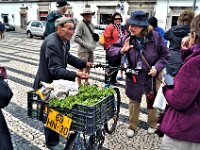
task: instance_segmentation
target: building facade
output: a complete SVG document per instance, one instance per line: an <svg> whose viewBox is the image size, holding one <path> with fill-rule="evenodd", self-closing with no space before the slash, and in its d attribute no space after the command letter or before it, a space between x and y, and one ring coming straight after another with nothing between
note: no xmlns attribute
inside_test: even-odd
<svg viewBox="0 0 200 150"><path fill-rule="evenodd" d="M114 1L110 0L105 1L101 0L97 1L87 1L71 0L67 0L70 5L67 12L65 16L75 18L80 21L83 18L79 15L83 10L86 4L90 5L92 10L95 11L95 15L93 17L93 24L108 24L112 14L116 11L120 12L124 18L124 20L129 16L132 11L137 10L142 10L149 14L149 16L156 16L159 22L159 26L160 26L167 30L173 25L177 24L177 19L181 12L187 9L192 9L194 0L135 0L126 0ZM9 23L22 28L25 28L28 21L33 20L45 20L47 16L51 11L56 10L56 0L46 1L48 0L0 0L0 20L5 23ZM197 0L195 9L195 13L198 14L200 13L200 0Z"/></svg>

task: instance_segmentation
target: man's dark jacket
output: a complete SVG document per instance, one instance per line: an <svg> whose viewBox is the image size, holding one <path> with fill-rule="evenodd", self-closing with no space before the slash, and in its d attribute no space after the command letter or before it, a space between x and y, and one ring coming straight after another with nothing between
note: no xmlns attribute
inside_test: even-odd
<svg viewBox="0 0 200 150"><path fill-rule="evenodd" d="M63 16L57 11L52 11L47 17L46 28L45 29L44 36L46 37L50 34L54 32L55 32L55 20Z"/></svg>
<svg viewBox="0 0 200 150"><path fill-rule="evenodd" d="M70 45L68 41L65 47L63 40L62 41L56 32L47 37L44 41L41 47L40 54L40 59L38 71L36 75L34 83L33 88L36 89L40 88L40 81L44 82L49 83L53 82L53 80L64 79L72 81L75 81L76 73L72 71L66 70L67 64L69 64L74 67L80 69L82 69L86 67L86 62L85 62L74 56L69 53L70 47ZM65 49L66 51L63 50Z"/></svg>
<svg viewBox="0 0 200 150"><path fill-rule="evenodd" d="M190 31L190 27L185 25L178 25L174 26L170 29L164 34L164 38L169 41L170 41L169 49L170 51L171 57L166 68L167 68L167 73L168 73L173 76L175 76L180 67L182 63L181 55L180 54L181 44L182 38L187 36Z"/></svg>

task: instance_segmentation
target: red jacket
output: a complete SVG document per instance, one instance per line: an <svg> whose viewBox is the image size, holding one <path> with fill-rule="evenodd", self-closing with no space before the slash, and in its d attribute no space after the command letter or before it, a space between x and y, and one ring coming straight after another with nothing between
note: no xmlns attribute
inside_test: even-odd
<svg viewBox="0 0 200 150"><path fill-rule="evenodd" d="M119 33L117 27L113 24L109 24L106 28L104 32L104 37L105 41L104 48L107 49L119 39Z"/></svg>

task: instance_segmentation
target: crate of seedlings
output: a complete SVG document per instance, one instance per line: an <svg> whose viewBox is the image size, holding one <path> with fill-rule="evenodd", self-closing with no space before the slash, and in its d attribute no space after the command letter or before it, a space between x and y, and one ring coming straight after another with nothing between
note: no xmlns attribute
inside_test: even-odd
<svg viewBox="0 0 200 150"><path fill-rule="evenodd" d="M49 102L49 107L54 109L63 114L73 119L72 123L71 130L79 132L83 132L89 135L93 134L93 133L99 129L109 120L114 116L115 108L114 90L111 88L100 89L99 90L97 86L81 86L77 95L73 96L69 96L64 99L59 100L57 99L51 99Z"/></svg>

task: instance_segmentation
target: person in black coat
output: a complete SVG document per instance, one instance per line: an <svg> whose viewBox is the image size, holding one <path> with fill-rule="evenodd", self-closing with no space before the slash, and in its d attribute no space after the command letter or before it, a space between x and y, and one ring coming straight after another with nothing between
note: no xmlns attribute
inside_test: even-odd
<svg viewBox="0 0 200 150"><path fill-rule="evenodd" d="M180 54L181 44L182 38L188 36L188 34L190 31L190 24L192 20L194 17L194 12L189 10L186 10L181 13L178 19L178 25L174 26L167 31L164 35L164 38L170 42L169 48L171 56L170 60L168 61L168 65L166 66L166 70L167 74L169 74L174 77L179 69L182 63L181 55Z"/></svg>
<svg viewBox="0 0 200 150"><path fill-rule="evenodd" d="M47 37L44 41L41 47L40 55L40 59L38 71L36 75L33 87L36 90L40 88L41 87L40 82L42 81L48 83L52 83L54 79L55 80L62 79L73 81L75 81L75 77L79 77L83 79L87 79L88 75L82 72L78 72L70 71L66 69L68 64L76 68L81 69L92 66L91 62L86 62L74 56L69 53L70 47L70 41L69 41L72 37L74 33L74 21L65 17L64 17L57 19L55 23L56 31ZM47 128L45 128L45 139L47 147L54 150L59 149L59 150L64 149L60 143L59 145L59 134Z"/></svg>
<svg viewBox="0 0 200 150"><path fill-rule="evenodd" d="M7 124L2 111L1 109L7 106L9 103L13 95L13 94L10 88L6 82L3 80L7 78L7 76L5 68L2 66L0 66L0 150L13 150L13 148L11 139L9 130L7 126Z"/></svg>

